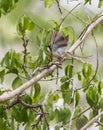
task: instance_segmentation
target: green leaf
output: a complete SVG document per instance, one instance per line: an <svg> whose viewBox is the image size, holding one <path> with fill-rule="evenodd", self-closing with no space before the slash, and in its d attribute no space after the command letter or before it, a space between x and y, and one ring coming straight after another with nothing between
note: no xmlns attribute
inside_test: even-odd
<svg viewBox="0 0 103 130"><path fill-rule="evenodd" d="M23 29L26 30L32 30L34 28L34 24L30 19L29 17L24 16L23 18L22 16L23 24L22 22L23 26Z"/></svg>
<svg viewBox="0 0 103 130"><path fill-rule="evenodd" d="M84 115L80 116L82 117L77 118L76 122L76 126L78 130L79 130L88 122L88 118Z"/></svg>
<svg viewBox="0 0 103 130"><path fill-rule="evenodd" d="M103 124L103 115L101 115L100 119L100 123L101 121Z"/></svg>
<svg viewBox="0 0 103 130"><path fill-rule="evenodd" d="M26 31L28 31L33 30L35 26L34 22L32 22L30 18L24 15L25 16L22 16L19 20L18 24L17 25L17 31L19 35L25 35Z"/></svg>
<svg viewBox="0 0 103 130"><path fill-rule="evenodd" d="M20 0L1 0L0 3L1 13L5 15L11 11L13 11L11 10L15 7L16 3Z"/></svg>
<svg viewBox="0 0 103 130"><path fill-rule="evenodd" d="M81 80L82 78L80 73L76 74L78 75L78 80Z"/></svg>
<svg viewBox="0 0 103 130"><path fill-rule="evenodd" d="M94 117L93 110L91 110L89 114L89 119L92 119Z"/></svg>
<svg viewBox="0 0 103 130"><path fill-rule="evenodd" d="M76 97L75 98L76 102L75 106L77 106L80 100L80 95L78 91L76 91Z"/></svg>
<svg viewBox="0 0 103 130"><path fill-rule="evenodd" d="M85 0L85 4L89 3L90 4L91 4L91 0Z"/></svg>
<svg viewBox="0 0 103 130"><path fill-rule="evenodd" d="M62 96L63 98L65 103L71 103L72 99L72 91L69 87L69 84L70 83L66 82L61 86Z"/></svg>
<svg viewBox="0 0 103 130"><path fill-rule="evenodd" d="M59 94L54 94L53 96L53 100L56 101L60 98Z"/></svg>
<svg viewBox="0 0 103 130"><path fill-rule="evenodd" d="M85 78L89 78L91 75L93 70L92 69L92 65L90 64L84 63L83 66L82 73Z"/></svg>
<svg viewBox="0 0 103 130"><path fill-rule="evenodd" d="M22 84L22 80L18 77L17 77L13 80L12 84L12 88L15 89L21 86Z"/></svg>
<svg viewBox="0 0 103 130"><path fill-rule="evenodd" d="M34 98L38 97L40 93L41 89L40 84L39 83L35 83L34 86L35 91Z"/></svg>
<svg viewBox="0 0 103 130"><path fill-rule="evenodd" d="M49 8L54 4L55 0L44 0L45 7L48 8Z"/></svg>
<svg viewBox="0 0 103 130"><path fill-rule="evenodd" d="M55 111L51 110L49 110L49 113L48 118L50 121L54 119L55 117Z"/></svg>
<svg viewBox="0 0 103 130"><path fill-rule="evenodd" d="M42 42L42 32L41 29L38 33L37 31L36 37L38 45L39 45L39 47Z"/></svg>
<svg viewBox="0 0 103 130"><path fill-rule="evenodd" d="M61 83L62 81L62 83L67 81L68 79L68 77L67 76L63 76L60 80Z"/></svg>
<svg viewBox="0 0 103 130"><path fill-rule="evenodd" d="M92 107L96 107L96 106L98 102L99 97L97 88L94 86L93 87L89 87L86 93L86 97L88 104Z"/></svg>
<svg viewBox="0 0 103 130"><path fill-rule="evenodd" d="M98 90L99 94L102 94L103 84L101 81L98 83Z"/></svg>
<svg viewBox="0 0 103 130"><path fill-rule="evenodd" d="M103 110L103 98L101 98L98 104L98 108L102 110Z"/></svg>
<svg viewBox="0 0 103 130"><path fill-rule="evenodd" d="M74 117L75 115L75 117L79 115L82 111L80 106L77 106L75 109Z"/></svg>
<svg viewBox="0 0 103 130"><path fill-rule="evenodd" d="M4 70L0 71L0 83L3 83L5 74L5 70L3 69Z"/></svg>
<svg viewBox="0 0 103 130"><path fill-rule="evenodd" d="M30 95L26 94L26 95L22 97L23 101L24 101L28 104L32 104L32 99Z"/></svg>
<svg viewBox="0 0 103 130"><path fill-rule="evenodd" d="M22 106L18 105L14 107L13 106L12 113L12 117L19 123L24 123L22 122L27 123L25 122L29 121L28 114L26 109L21 107Z"/></svg>
<svg viewBox="0 0 103 130"><path fill-rule="evenodd" d="M64 82L61 86L61 90L62 92L69 89L69 82Z"/></svg>
<svg viewBox="0 0 103 130"><path fill-rule="evenodd" d="M68 64L65 68L65 75L67 76L69 72L69 66Z"/></svg>
<svg viewBox="0 0 103 130"><path fill-rule="evenodd" d="M1 62L1 66L5 66L6 69L8 69L8 73L13 73L18 74L18 71L21 71L21 63L22 65L21 54L19 53L17 53L13 50L11 50L7 52Z"/></svg>
<svg viewBox="0 0 103 130"><path fill-rule="evenodd" d="M69 77L69 78L73 78L72 77L73 73L72 75L73 67L72 65L67 65L65 68L65 75Z"/></svg>
<svg viewBox="0 0 103 130"><path fill-rule="evenodd" d="M58 122L63 122L63 123L67 122L70 118L71 114L70 110L68 108L65 108L63 109L58 110L57 114L58 112L58 117L57 118Z"/></svg>
<svg viewBox="0 0 103 130"><path fill-rule="evenodd" d="M103 4L103 0L99 0L98 4L98 8L101 8Z"/></svg>

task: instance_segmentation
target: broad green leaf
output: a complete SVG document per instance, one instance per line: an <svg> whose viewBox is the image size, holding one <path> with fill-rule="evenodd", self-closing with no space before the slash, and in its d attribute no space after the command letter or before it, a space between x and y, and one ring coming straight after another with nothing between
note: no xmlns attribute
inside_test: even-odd
<svg viewBox="0 0 103 130"><path fill-rule="evenodd" d="M35 91L34 98L38 97L40 93L41 89L40 84L39 83L35 83L34 86Z"/></svg>
<svg viewBox="0 0 103 130"><path fill-rule="evenodd" d="M94 116L93 111L94 110L90 111L89 115L89 119L92 119Z"/></svg>
<svg viewBox="0 0 103 130"><path fill-rule="evenodd" d="M78 75L78 80L81 80L82 78L82 77L80 73L76 74Z"/></svg>
<svg viewBox="0 0 103 130"><path fill-rule="evenodd" d="M80 95L78 91L76 91L75 95L76 93L75 101L76 99L76 103L75 106L77 106L80 100Z"/></svg>
<svg viewBox="0 0 103 130"><path fill-rule="evenodd" d="M94 86L92 87L90 86L87 91L86 93L86 97L88 104L92 107L96 107L96 106L98 102L99 97L97 88Z"/></svg>
<svg viewBox="0 0 103 130"><path fill-rule="evenodd" d="M23 101L24 101L28 104L32 104L32 100L30 95L26 94L26 95L22 97Z"/></svg>
<svg viewBox="0 0 103 130"><path fill-rule="evenodd" d="M61 86L61 91L64 91L69 89L69 82L64 82Z"/></svg>
<svg viewBox="0 0 103 130"><path fill-rule="evenodd" d="M62 94L63 100L64 98L64 103L66 103L70 104L72 100L72 91L68 90L65 90Z"/></svg>
<svg viewBox="0 0 103 130"><path fill-rule="evenodd" d="M21 86L22 85L22 81L21 78L17 77L13 80L12 84L12 88L15 89Z"/></svg>
<svg viewBox="0 0 103 130"><path fill-rule="evenodd" d="M54 4L55 0L44 0L45 6L47 8L49 8Z"/></svg>
<svg viewBox="0 0 103 130"><path fill-rule="evenodd" d="M7 13L11 12L13 8L14 8L16 4L19 0L1 0L0 3L1 14L2 14L6 15Z"/></svg>
<svg viewBox="0 0 103 130"><path fill-rule="evenodd" d="M69 78L72 78L73 74L73 67L74 66L70 65L69 70Z"/></svg>
<svg viewBox="0 0 103 130"><path fill-rule="evenodd" d="M51 110L50 112L49 110L48 120L50 120L50 121L54 119L55 117L55 111Z"/></svg>
<svg viewBox="0 0 103 130"><path fill-rule="evenodd" d="M0 70L0 83L3 83L5 74L5 70L4 68L1 72Z"/></svg>
<svg viewBox="0 0 103 130"><path fill-rule="evenodd" d="M68 64L65 68L65 75L68 76L69 72L69 66Z"/></svg>
<svg viewBox="0 0 103 130"><path fill-rule="evenodd" d="M19 123L24 123L22 122L26 123L28 120L28 114L26 109L21 107L22 106L18 105L14 107L13 106L12 113L12 117L16 119L15 120ZM19 116L18 117L18 115L19 115Z"/></svg>
<svg viewBox="0 0 103 130"><path fill-rule="evenodd" d="M58 112L58 118L57 116L58 120L57 118L58 122L62 122L64 123L67 122L70 118L71 114L70 110L68 108L65 108L63 109L58 110L57 114Z"/></svg>
<svg viewBox="0 0 103 130"><path fill-rule="evenodd" d="M68 79L68 77L67 76L63 76L60 80L61 83L62 81L62 83L67 81Z"/></svg>
<svg viewBox="0 0 103 130"><path fill-rule="evenodd" d="M100 119L100 123L101 121L103 124L103 115L101 115Z"/></svg>
<svg viewBox="0 0 103 130"><path fill-rule="evenodd" d="M26 30L32 30L34 28L34 24L30 19L29 17L24 16L24 18L22 18L23 22L22 25L23 23L23 29Z"/></svg>
<svg viewBox="0 0 103 130"><path fill-rule="evenodd" d="M11 61L10 63L11 58L9 50L5 55L1 62L1 66L8 66L8 68L9 68ZM12 52L11 51L11 53L12 53Z"/></svg>
<svg viewBox="0 0 103 130"><path fill-rule="evenodd" d="M21 119L20 120L25 123L29 121L27 110L24 108L21 110L21 116L20 117Z"/></svg>
<svg viewBox="0 0 103 130"><path fill-rule="evenodd" d="M65 68L65 75L69 77L70 78L72 78L73 73L72 75L73 71L72 73L73 69L73 66L71 65L67 65Z"/></svg>
<svg viewBox="0 0 103 130"><path fill-rule="evenodd" d="M53 96L53 100L56 101L60 98L59 94L54 94Z"/></svg>
<svg viewBox="0 0 103 130"><path fill-rule="evenodd" d="M17 53L13 50L11 50L7 52L1 62L1 66L5 66L6 69L8 69L7 73L13 73L18 74L18 70L19 72L21 70L21 66L22 62L20 53Z"/></svg>
<svg viewBox="0 0 103 130"><path fill-rule="evenodd" d="M40 50L38 56L37 63L36 61L37 66L43 65L44 57L43 56L43 52L44 51Z"/></svg>
<svg viewBox="0 0 103 130"><path fill-rule="evenodd" d="M77 106L75 109L74 117L75 115L75 117L79 115L82 111L80 107L81 106Z"/></svg>
<svg viewBox="0 0 103 130"><path fill-rule="evenodd" d="M87 78L91 76L93 70L92 69L92 65L90 64L84 63L83 66L82 73L85 78Z"/></svg>
<svg viewBox="0 0 103 130"><path fill-rule="evenodd" d="M101 81L98 83L98 90L99 94L102 94L103 84Z"/></svg>
<svg viewBox="0 0 103 130"><path fill-rule="evenodd" d="M39 45L39 47L42 42L42 32L41 29L38 33L37 31L36 37L38 45Z"/></svg>
<svg viewBox="0 0 103 130"><path fill-rule="evenodd" d="M35 23L34 25L34 21L33 23L30 18L24 15L24 16L21 17L18 22L17 27L17 31L19 35L25 35L26 31L30 31L30 30L34 29Z"/></svg>
<svg viewBox="0 0 103 130"><path fill-rule="evenodd" d="M82 117L77 118L76 123L77 130L79 130L88 122L88 118L84 115L80 116Z"/></svg>
<svg viewBox="0 0 103 130"><path fill-rule="evenodd" d="M62 97L63 97L65 103L71 103L72 97L72 91L70 87L69 89L69 84L71 83L67 82L64 82L66 83L62 84L61 89L62 93Z"/></svg>

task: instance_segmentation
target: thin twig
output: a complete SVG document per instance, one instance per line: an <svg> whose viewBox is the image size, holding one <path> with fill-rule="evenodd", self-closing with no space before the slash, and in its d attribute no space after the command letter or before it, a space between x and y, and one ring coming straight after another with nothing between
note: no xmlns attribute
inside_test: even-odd
<svg viewBox="0 0 103 130"><path fill-rule="evenodd" d="M80 3L76 5L73 9L68 12L62 20L59 26L61 27L63 23L70 13L80 5Z"/></svg>
<svg viewBox="0 0 103 130"><path fill-rule="evenodd" d="M60 7L59 0L56 0L59 11L61 15L61 18L63 18L63 14L61 8Z"/></svg>

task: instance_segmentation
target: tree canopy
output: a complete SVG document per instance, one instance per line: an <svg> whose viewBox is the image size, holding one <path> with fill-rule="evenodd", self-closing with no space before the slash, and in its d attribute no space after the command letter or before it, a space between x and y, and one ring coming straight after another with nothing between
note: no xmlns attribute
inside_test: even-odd
<svg viewBox="0 0 103 130"><path fill-rule="evenodd" d="M98 0L96 7L97 11L94 7L92 11L91 10L94 0L86 0L82 1L76 0L65 0L64 2L61 0L34 0L36 1L30 0L27 1L23 0L0 0L0 19L1 17L0 26L1 35L0 38L0 82L0 130L32 130L30 129L39 130L85 130L89 128L95 128L99 130L103 130L103 96L102 98L103 91L103 83L102 79L103 75L102 62L102 51L103 19L102 8L103 0ZM59 51L62 46L66 48L65 52L61 55L54 57L53 50ZM57 49L57 43L59 47Z"/></svg>

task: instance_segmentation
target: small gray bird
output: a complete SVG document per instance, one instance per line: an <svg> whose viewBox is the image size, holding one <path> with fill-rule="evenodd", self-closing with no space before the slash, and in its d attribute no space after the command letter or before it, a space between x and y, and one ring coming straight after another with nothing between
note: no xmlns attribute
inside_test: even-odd
<svg viewBox="0 0 103 130"><path fill-rule="evenodd" d="M64 56L68 57L66 56L68 56L78 60L82 62L84 62L84 58L85 59L88 57L84 57L78 56L69 52L69 51L64 49L68 46L69 36L65 37L59 32L55 31L57 32L53 32L50 39L50 47L51 53L54 57L58 58L62 58Z"/></svg>
<svg viewBox="0 0 103 130"><path fill-rule="evenodd" d="M51 52L53 56L59 58L63 56L64 56L65 52L65 47L67 47L69 39L69 36L65 37L59 32L53 32L51 36L50 43Z"/></svg>

